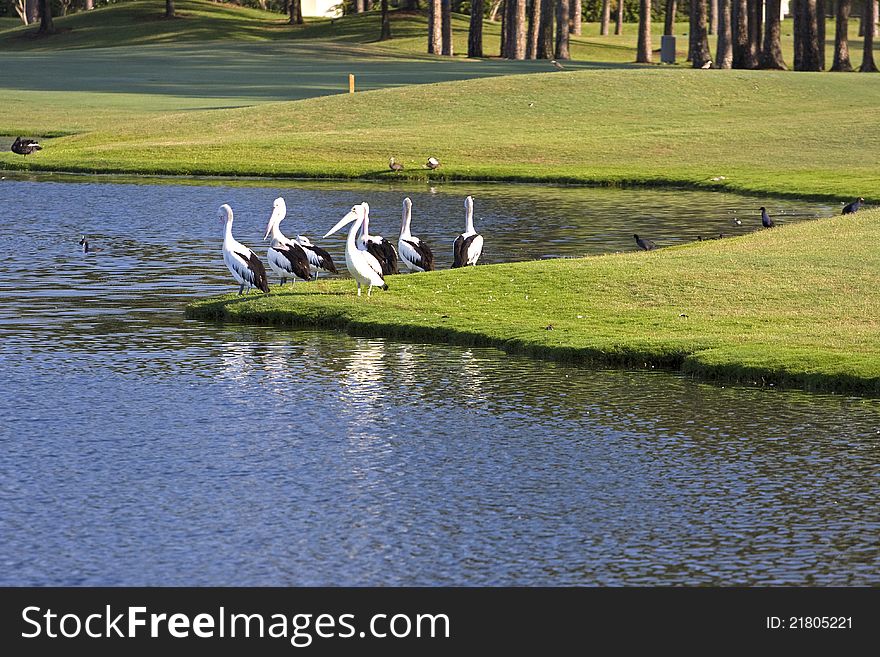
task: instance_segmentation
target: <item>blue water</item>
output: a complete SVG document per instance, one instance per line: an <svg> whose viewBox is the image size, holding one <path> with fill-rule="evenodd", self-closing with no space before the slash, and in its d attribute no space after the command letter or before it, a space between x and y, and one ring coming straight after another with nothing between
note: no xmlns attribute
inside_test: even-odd
<svg viewBox="0 0 880 657"><path fill-rule="evenodd" d="M729 225L732 211L746 213L755 200L725 196L637 192L637 204L657 219L629 218L632 192L541 188L467 187L302 185L268 188L39 183L0 181L0 393L0 585L320 585L879 584L880 401L756 388L712 386L660 372L598 371L504 355L497 350L410 344L321 332L206 324L183 319L182 307L190 299L234 288L221 260L217 205L229 201L236 210L236 236L257 247L274 197L283 192L290 209L288 234L322 235L354 201L370 200L379 233L393 235L403 193L414 198L414 230L441 245L460 230L463 194L474 192L490 261L629 249L633 222L643 222L672 244ZM501 238L538 224L555 238L543 243L535 233L505 249ZM786 213L805 218L824 211L823 207L789 202ZM101 251L85 256L76 243L84 231ZM327 245L341 256L341 237Z"/></svg>

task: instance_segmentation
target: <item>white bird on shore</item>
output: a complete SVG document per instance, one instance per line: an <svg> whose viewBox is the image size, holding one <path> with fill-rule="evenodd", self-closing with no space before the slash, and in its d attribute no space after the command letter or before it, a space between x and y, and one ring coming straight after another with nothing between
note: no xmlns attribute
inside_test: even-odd
<svg viewBox="0 0 880 657"><path fill-rule="evenodd" d="M406 197L403 202L401 232L398 244L400 258L411 272L419 272L430 271L434 269L434 259L432 251L427 244L411 234L410 230L412 202L410 198Z"/></svg>
<svg viewBox="0 0 880 657"><path fill-rule="evenodd" d="M483 237L475 231L473 223L473 196L467 196L464 203L466 211L466 224L465 231L456 238L453 248L453 268L476 264L481 255L483 246Z"/></svg>
<svg viewBox="0 0 880 657"><path fill-rule="evenodd" d="M235 240L232 235L233 212L231 207L227 204L223 204L219 210L219 217L225 226L223 245L222 249L224 262L235 280L240 284L239 295L243 293L246 286L249 292L251 288L256 288L265 293L269 292L268 280L264 266L257 256L252 250Z"/></svg>
<svg viewBox="0 0 880 657"><path fill-rule="evenodd" d="M351 222L352 224L347 237L345 253L346 263L349 272L357 283L357 295L361 297L361 285L368 286L368 298L371 294L372 286L380 287L384 290L389 289L383 278L381 266L368 250L357 242L357 234L364 222L366 217L365 203L351 207L350 211L333 227L324 235L325 239Z"/></svg>
<svg viewBox="0 0 880 657"><path fill-rule="evenodd" d="M361 204L364 209L364 215L362 233L360 240L365 247L381 265L382 272L383 276L398 273L398 255L394 247L390 241L381 236L369 234L369 204L365 202Z"/></svg>
<svg viewBox="0 0 880 657"><path fill-rule="evenodd" d="M280 222L286 217L286 204L283 198L279 197L274 200L272 214L267 225L264 241L271 236L271 242L267 252L267 259L271 268L281 279L280 283L283 287L288 277L295 281L297 277L306 281L311 280L310 263L306 253L300 245L284 236L280 229Z"/></svg>
<svg viewBox="0 0 880 657"><path fill-rule="evenodd" d="M711 69L713 64L712 60L708 60L708 61L704 63L701 67L703 69Z"/></svg>
<svg viewBox="0 0 880 657"><path fill-rule="evenodd" d="M308 258L310 265L315 268L315 280L317 280L319 271L323 270L328 273L338 274L338 271L329 253L325 250L316 246L306 237L301 235L297 235L295 240L304 250Z"/></svg>

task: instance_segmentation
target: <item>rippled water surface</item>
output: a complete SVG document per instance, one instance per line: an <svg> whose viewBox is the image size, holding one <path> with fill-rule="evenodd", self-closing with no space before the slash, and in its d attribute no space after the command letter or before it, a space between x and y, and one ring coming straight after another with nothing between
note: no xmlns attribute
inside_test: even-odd
<svg viewBox="0 0 880 657"><path fill-rule="evenodd" d="M196 323L181 316L187 300L233 288L220 257L219 203L230 202L236 210L235 235L258 247L274 196L283 193L290 207L285 232L321 236L355 201L370 200L376 233L394 235L403 194L414 198L414 231L434 244L441 264L448 265L451 240L462 229L462 197L475 194L477 227L487 237L486 262L628 250L634 231L666 244L755 227L755 200L730 195L535 187L422 185L285 184L277 188L26 182L0 181L0 584L116 585L495 584L879 584L880 402L871 400L700 384L665 373L596 371L506 356L498 351L400 343L338 334ZM760 201L785 222L835 212L837 207ZM84 231L101 251L83 255L76 243ZM342 239L327 240L332 253L341 255ZM749 218L735 229L732 216Z"/></svg>

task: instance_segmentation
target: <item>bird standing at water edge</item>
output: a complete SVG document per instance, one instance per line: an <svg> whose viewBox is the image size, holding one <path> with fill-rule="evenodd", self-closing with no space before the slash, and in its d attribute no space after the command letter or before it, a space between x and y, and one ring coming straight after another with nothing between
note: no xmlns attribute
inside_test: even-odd
<svg viewBox="0 0 880 657"><path fill-rule="evenodd" d="M280 284L283 286L289 276L293 281L297 277L307 281L311 280L310 263L305 250L297 243L289 239L280 232L280 222L286 217L286 204L283 198L279 197L274 200L272 214L267 225L264 241L271 236L272 240L267 252L267 257L270 267L281 279Z"/></svg>
<svg viewBox="0 0 880 657"><path fill-rule="evenodd" d="M841 214L849 214L857 212L862 206L864 202L864 198L860 197L857 200L844 206Z"/></svg>
<svg viewBox="0 0 880 657"><path fill-rule="evenodd" d="M323 270L328 273L338 274L338 271L329 253L325 250L316 246L305 236L297 235L294 241L301 246L305 252L310 263L315 269L315 280L317 280L319 271Z"/></svg>
<svg viewBox="0 0 880 657"><path fill-rule="evenodd" d="M411 272L422 272L434 270L434 259L432 251L427 244L411 234L410 228L412 201L407 197L403 201L401 232L398 244L398 249L401 259Z"/></svg>
<svg viewBox="0 0 880 657"><path fill-rule="evenodd" d="M24 155L28 155L40 150L42 150L42 146L36 141L31 139L24 139L20 136L16 138L11 147L11 151L17 154Z"/></svg>
<svg viewBox="0 0 880 657"><path fill-rule="evenodd" d="M762 206L760 209L762 214L761 221L762 219L762 226L765 228L771 228L775 226L775 222L772 220L767 212L766 208Z"/></svg>
<svg viewBox="0 0 880 657"><path fill-rule="evenodd" d="M368 285L368 297L371 296L372 287L377 286L387 291L388 287L384 280L380 264L366 249L363 245L358 243L357 236L367 216L365 204L361 204L352 207L350 211L332 228L324 235L325 239L349 223L353 223L346 241L345 257L348 270L357 283L357 295L361 297L361 285Z"/></svg>
<svg viewBox="0 0 880 657"><path fill-rule="evenodd" d="M398 162L396 162L394 157L391 157L389 163L389 169L395 173L400 171L404 168L402 164Z"/></svg>
<svg viewBox="0 0 880 657"><path fill-rule="evenodd" d="M434 157L429 157L426 164L426 167L432 170L436 169L441 165L438 159Z"/></svg>
<svg viewBox="0 0 880 657"><path fill-rule="evenodd" d="M268 280L264 266L257 256L252 250L235 240L232 235L233 212L231 207L227 204L223 204L219 210L219 218L224 224L224 237L222 249L224 261L234 279L240 284L239 295L243 293L246 286L249 292L251 288L256 288L265 293L269 292Z"/></svg>
<svg viewBox="0 0 880 657"><path fill-rule="evenodd" d="M467 196L464 203L466 212L465 223L466 221L465 231L456 238L453 247L453 268L476 264L481 255L484 241L482 236L477 233L474 228L473 217L473 196Z"/></svg>
<svg viewBox="0 0 880 657"><path fill-rule="evenodd" d="M634 234L633 236L638 246L642 249L647 251L656 249L656 245L653 241L642 238L637 234Z"/></svg>
<svg viewBox="0 0 880 657"><path fill-rule="evenodd" d="M550 62L556 69L560 70L564 70L565 67L555 59L551 59Z"/></svg>
<svg viewBox="0 0 880 657"><path fill-rule="evenodd" d="M362 224L362 234L360 240L363 245L381 265L382 275L385 276L398 273L398 255L394 247L390 241L381 236L369 234L369 223L370 219L369 214L370 208L368 203L365 202L361 204L364 210L364 218Z"/></svg>

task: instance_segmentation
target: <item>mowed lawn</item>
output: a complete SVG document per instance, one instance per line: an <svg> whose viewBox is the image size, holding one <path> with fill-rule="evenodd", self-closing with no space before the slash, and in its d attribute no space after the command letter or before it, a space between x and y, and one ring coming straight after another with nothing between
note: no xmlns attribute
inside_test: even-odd
<svg viewBox="0 0 880 657"><path fill-rule="evenodd" d="M353 279L274 287L270 294L230 295L193 303L188 311L192 317L256 323L344 328L352 333L469 344L493 345L511 352L592 364L673 367L708 378L880 394L880 253L875 246L880 237L880 210L795 224L738 237L658 250L574 259L546 260L388 277L389 290L357 298Z"/></svg>

